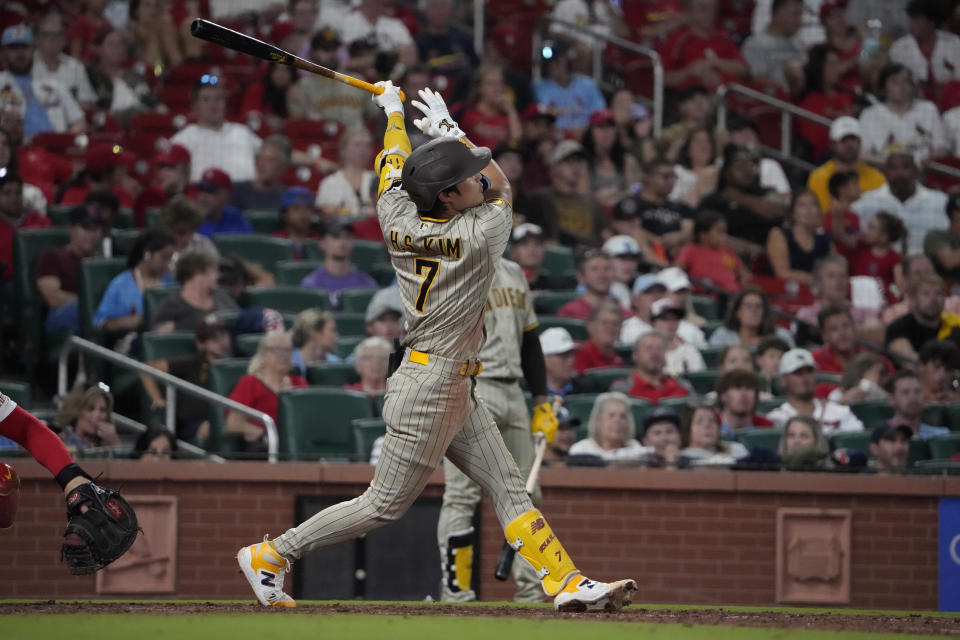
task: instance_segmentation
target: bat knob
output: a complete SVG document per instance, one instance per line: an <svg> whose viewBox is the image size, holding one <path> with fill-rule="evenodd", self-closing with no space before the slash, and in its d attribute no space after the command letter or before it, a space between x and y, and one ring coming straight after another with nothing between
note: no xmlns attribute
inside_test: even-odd
<svg viewBox="0 0 960 640"><path fill-rule="evenodd" d="M202 31L203 27L202 22L204 20L197 18L192 21L190 27L191 35L196 36Z"/></svg>

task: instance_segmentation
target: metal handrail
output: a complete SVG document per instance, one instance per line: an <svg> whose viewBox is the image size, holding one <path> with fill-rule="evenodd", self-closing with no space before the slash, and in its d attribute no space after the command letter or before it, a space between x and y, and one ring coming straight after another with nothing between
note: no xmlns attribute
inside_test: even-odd
<svg viewBox="0 0 960 640"><path fill-rule="evenodd" d="M122 415L115 412L111 415L114 423L127 429L132 430L138 433L143 433L147 431L148 427L142 423ZM206 456L206 459L213 462L223 463L227 461L220 456L208 453L202 448L181 439L177 439L177 444L179 448L189 451L191 453Z"/></svg>
<svg viewBox="0 0 960 640"><path fill-rule="evenodd" d="M272 463L277 462L278 458L279 439L276 424L273 418L267 414L256 410L191 383L77 336L72 336L64 346L60 354L58 365L58 392L61 397L65 397L68 391L68 356L75 350L85 352L118 365L152 377L166 385L166 427L171 433L175 433L175 413L176 389L215 405L235 411L249 418L259 420L264 424L267 438L268 461Z"/></svg>
<svg viewBox="0 0 960 640"><path fill-rule="evenodd" d="M559 25L578 32L595 40L614 45L651 60L654 78L653 101L653 137L658 138L662 130L664 97L664 71L660 56L655 50L615 36L597 33L583 28L583 26L547 15L539 17L538 25L533 34L532 43L533 69L533 81L540 79L541 61L540 52L545 38L541 32L546 25ZM602 48L593 47L592 71L594 80L600 82L602 74Z"/></svg>

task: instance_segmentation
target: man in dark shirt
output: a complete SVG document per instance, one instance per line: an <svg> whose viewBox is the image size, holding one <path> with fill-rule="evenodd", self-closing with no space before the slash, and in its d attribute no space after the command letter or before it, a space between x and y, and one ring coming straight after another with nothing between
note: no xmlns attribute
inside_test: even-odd
<svg viewBox="0 0 960 640"><path fill-rule="evenodd" d="M956 343L960 341L960 316L944 312L944 283L940 277L931 273L923 273L911 278L907 298L910 312L891 323L886 330L885 344L889 350L906 358L911 361L916 360L921 347L930 340L949 339Z"/></svg>
<svg viewBox="0 0 960 640"><path fill-rule="evenodd" d="M254 157L255 175L252 180L239 181L233 187L230 198L230 205L242 211L256 210L261 211L279 211L285 189L282 178L291 161L292 147L290 141L283 135L271 135L265 139Z"/></svg>
<svg viewBox="0 0 960 640"><path fill-rule="evenodd" d="M457 76L464 73L468 74L479 64L470 36L449 24L453 13L453 0L427 0L423 8L425 22L424 29L416 39L416 43L421 59L436 72L451 76Z"/></svg>
<svg viewBox="0 0 960 640"><path fill-rule="evenodd" d="M209 253L198 250L190 250L180 255L175 268L175 276L181 287L180 291L165 298L159 305L152 319L153 330L163 331L176 330L180 331L189 330L197 326L200 321L211 313L215 314L224 311L237 309L237 303L225 292L218 290L218 259Z"/></svg>
<svg viewBox="0 0 960 640"><path fill-rule="evenodd" d="M681 203L669 201L668 196L676 183L676 175L672 163L661 157L649 162L644 168L643 189L641 194L627 197L615 206L613 214L615 219L625 220L635 218L640 222L639 234L645 235L649 243L660 242L666 251L671 252L692 240L693 222L693 210Z"/></svg>
<svg viewBox="0 0 960 640"><path fill-rule="evenodd" d="M51 249L43 253L38 257L35 268L36 288L49 309L45 321L45 330L48 335L64 330L79 331L77 296L79 289L79 277L82 260L95 254L102 237L102 222L98 211L87 205L79 205L69 212L69 241L66 246Z"/></svg>
<svg viewBox="0 0 960 640"><path fill-rule="evenodd" d="M233 186L232 181L225 172L217 168L209 168L202 174L202 178L196 185L197 192L196 201L205 219L204 223L197 229L197 233L207 236L212 236L218 233L252 233L253 229L240 210L228 204Z"/></svg>

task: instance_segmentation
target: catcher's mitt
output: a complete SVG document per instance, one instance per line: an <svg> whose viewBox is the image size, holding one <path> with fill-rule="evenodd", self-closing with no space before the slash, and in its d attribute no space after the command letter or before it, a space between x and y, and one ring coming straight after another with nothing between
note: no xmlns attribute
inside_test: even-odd
<svg viewBox="0 0 960 640"><path fill-rule="evenodd" d="M91 574L113 562L125 553L133 543L139 530L137 519L133 509L118 492L102 488L91 482L83 484L72 490L66 497L68 523L61 550L61 557L66 563L70 572L75 575ZM84 504L88 508L83 511Z"/></svg>

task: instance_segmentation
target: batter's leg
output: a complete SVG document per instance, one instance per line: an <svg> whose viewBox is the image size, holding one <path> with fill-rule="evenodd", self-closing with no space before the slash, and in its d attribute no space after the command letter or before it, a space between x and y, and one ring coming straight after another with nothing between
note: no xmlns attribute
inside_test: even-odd
<svg viewBox="0 0 960 640"><path fill-rule="evenodd" d="M445 602L466 602L476 600L476 593L470 588L474 570L475 544L476 535L473 526L473 518L477 505L481 499L481 489L452 463L448 460L444 460L445 486L441 510L438 521L437 534L441 563L441 582L440 599Z"/></svg>

